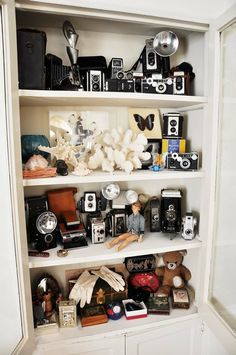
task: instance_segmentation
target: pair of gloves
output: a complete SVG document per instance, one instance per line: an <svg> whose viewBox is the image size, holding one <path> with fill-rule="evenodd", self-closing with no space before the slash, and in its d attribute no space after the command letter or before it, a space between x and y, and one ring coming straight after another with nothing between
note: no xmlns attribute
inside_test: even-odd
<svg viewBox="0 0 236 355"><path fill-rule="evenodd" d="M91 273L86 270L81 274L75 284L70 293L69 298L75 300L77 305L80 300L80 307L83 308L86 303L90 304L91 300L94 286L96 282L99 277L106 281L115 291L124 291L125 282L122 277L122 276L104 266L102 266L99 271L92 270Z"/></svg>

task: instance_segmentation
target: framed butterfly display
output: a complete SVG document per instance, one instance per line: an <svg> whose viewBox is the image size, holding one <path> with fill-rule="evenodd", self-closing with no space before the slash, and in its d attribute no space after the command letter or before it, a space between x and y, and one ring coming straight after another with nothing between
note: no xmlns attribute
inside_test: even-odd
<svg viewBox="0 0 236 355"><path fill-rule="evenodd" d="M146 137L147 138L153 138L160 139L162 138L162 134L160 122L160 116L159 111L158 109L146 108L129 108L129 125L132 130L136 133L143 133Z"/></svg>

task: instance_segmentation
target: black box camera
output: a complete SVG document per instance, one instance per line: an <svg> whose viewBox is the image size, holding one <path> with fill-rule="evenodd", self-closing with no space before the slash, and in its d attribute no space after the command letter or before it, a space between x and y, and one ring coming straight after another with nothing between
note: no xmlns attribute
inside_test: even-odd
<svg viewBox="0 0 236 355"><path fill-rule="evenodd" d="M58 228L57 230L57 219L54 213L48 210L48 204L46 196L39 196L37 197L30 197L25 199L26 218L28 239L29 244L32 248L36 250L41 251L57 247Z"/></svg>
<svg viewBox="0 0 236 355"><path fill-rule="evenodd" d="M165 233L177 233L181 231L182 218L181 217L181 199L182 195L180 190L175 190L163 189L161 192L161 231Z"/></svg>
<svg viewBox="0 0 236 355"><path fill-rule="evenodd" d="M113 210L112 210L107 214L106 221L106 227L107 233L111 235L112 237L116 237L126 232L127 230L127 217L128 219L127 212L123 209L121 210L115 209Z"/></svg>
<svg viewBox="0 0 236 355"><path fill-rule="evenodd" d="M96 192L85 192L83 197L78 201L78 209L80 212L87 213L94 213L99 211L103 211L106 209L107 201L103 196L101 193L101 197L97 197L96 194Z"/></svg>
<svg viewBox="0 0 236 355"><path fill-rule="evenodd" d="M152 198L150 201L150 232L160 232L161 228L160 219L160 202L158 198Z"/></svg>
<svg viewBox="0 0 236 355"><path fill-rule="evenodd" d="M178 113L172 112L174 113L167 113L163 114L163 138L183 138L183 121L184 119L182 115Z"/></svg>

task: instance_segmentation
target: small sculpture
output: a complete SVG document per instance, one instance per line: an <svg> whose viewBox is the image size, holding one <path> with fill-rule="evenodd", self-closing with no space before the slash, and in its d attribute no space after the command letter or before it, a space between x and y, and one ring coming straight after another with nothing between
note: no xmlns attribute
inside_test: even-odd
<svg viewBox="0 0 236 355"><path fill-rule="evenodd" d="M108 249L109 249L118 244L119 244L116 248L117 251L119 251L134 241L142 242L143 238L144 231L145 225L145 220L143 216L141 215L140 211L141 207L141 203L138 201L131 205L132 213L128 218L128 228L126 233L124 233L108 242L106 245Z"/></svg>
<svg viewBox="0 0 236 355"><path fill-rule="evenodd" d="M31 170L46 169L48 166L48 162L42 155L38 154L39 155L35 154L29 158L25 164L24 169L27 170Z"/></svg>

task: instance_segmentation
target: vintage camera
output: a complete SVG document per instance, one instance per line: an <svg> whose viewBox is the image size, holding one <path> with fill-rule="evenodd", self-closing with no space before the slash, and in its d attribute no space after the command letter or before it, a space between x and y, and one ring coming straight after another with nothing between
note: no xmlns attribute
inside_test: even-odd
<svg viewBox="0 0 236 355"><path fill-rule="evenodd" d="M135 84L133 79L129 80L125 79L121 80L117 79L107 79L106 82L106 91L119 92L134 92L135 90Z"/></svg>
<svg viewBox="0 0 236 355"><path fill-rule="evenodd" d="M99 197L96 196L96 192L85 192L83 197L78 201L78 209L80 212L87 213L93 213L99 211L103 211L106 209L107 201L103 195L102 195Z"/></svg>
<svg viewBox="0 0 236 355"><path fill-rule="evenodd" d="M57 219L54 213L48 210L48 204L46 196L39 196L37 197L30 197L25 199L26 219L27 227L28 241L31 247L36 250L41 251L57 247L57 238L58 234L57 225Z"/></svg>
<svg viewBox="0 0 236 355"><path fill-rule="evenodd" d="M180 113L176 113L174 112L172 113L167 113L163 114L163 138L182 138L183 136L183 117Z"/></svg>
<svg viewBox="0 0 236 355"><path fill-rule="evenodd" d="M105 75L103 71L99 70L88 70L86 73L86 91L95 91L99 92L100 91L104 91L105 83Z"/></svg>
<svg viewBox="0 0 236 355"><path fill-rule="evenodd" d="M72 227L68 228L66 223L59 223L59 227L61 236L61 240L64 247L66 249L76 248L81 247L88 246L88 244L86 238L87 234L83 223L81 222L78 224L72 229Z"/></svg>
<svg viewBox="0 0 236 355"><path fill-rule="evenodd" d="M52 54L47 54L45 58L46 68L46 89L53 90L78 90L79 84L73 79L72 74L72 67L70 66L63 65L62 59ZM77 76L79 76L79 68L76 64L73 68L74 75L77 71Z"/></svg>
<svg viewBox="0 0 236 355"><path fill-rule="evenodd" d="M157 197L150 199L150 232L160 232L161 228L160 221L160 202L158 198Z"/></svg>
<svg viewBox="0 0 236 355"><path fill-rule="evenodd" d="M161 73L161 57L154 51L153 44L153 38L152 38L145 40L145 49L143 53L142 59L143 69L143 73L146 75L154 73Z"/></svg>
<svg viewBox="0 0 236 355"><path fill-rule="evenodd" d="M117 73L123 70L123 59L121 58L112 58L108 66L107 73L108 78L113 79L117 79Z"/></svg>
<svg viewBox="0 0 236 355"><path fill-rule="evenodd" d="M181 231L181 226L182 222L181 215L181 199L182 195L180 190L163 189L161 192L161 231L165 233L177 233Z"/></svg>
<svg viewBox="0 0 236 355"><path fill-rule="evenodd" d="M172 170L196 170L198 169L199 161L199 156L197 152L192 152L188 153L169 153L166 158L166 168Z"/></svg>
<svg viewBox="0 0 236 355"><path fill-rule="evenodd" d="M93 244L101 243L105 242L106 234L106 227L104 219L100 216L88 215L87 218L87 227L86 225L88 235L91 239Z"/></svg>
<svg viewBox="0 0 236 355"><path fill-rule="evenodd" d="M182 218L182 237L186 240L192 240L195 236L195 229L197 225L197 219L195 216L194 218L192 213L186 213L186 216Z"/></svg>
<svg viewBox="0 0 236 355"><path fill-rule="evenodd" d="M172 78L162 78L162 75L158 75L153 74L152 77L146 78L141 80L141 92L144 93L148 93L167 94L173 94L173 82Z"/></svg>
<svg viewBox="0 0 236 355"><path fill-rule="evenodd" d="M115 210L111 210L107 215L106 220L106 227L107 233L111 235L112 237L116 237L123 233L125 233L127 230L127 213L125 210L113 209Z"/></svg>
<svg viewBox="0 0 236 355"><path fill-rule="evenodd" d="M176 95L184 95L185 93L185 73L182 71L177 71L179 72L174 72L173 83L173 94Z"/></svg>

